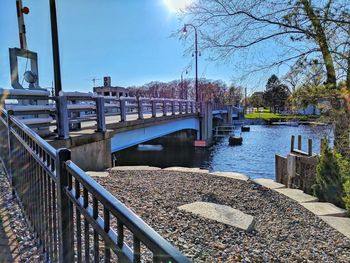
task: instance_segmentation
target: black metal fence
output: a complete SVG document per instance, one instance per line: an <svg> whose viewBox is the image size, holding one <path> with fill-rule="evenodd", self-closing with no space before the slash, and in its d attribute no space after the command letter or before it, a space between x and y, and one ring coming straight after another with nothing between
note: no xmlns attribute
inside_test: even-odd
<svg viewBox="0 0 350 263"><path fill-rule="evenodd" d="M0 156L13 188L14 192L20 203L23 211L31 225L32 229L37 235L48 261L55 262L138 262L144 261L163 262L189 262L189 260L158 234L129 209L70 160L70 151L66 149L56 150L20 121L5 110L0 107Z"/></svg>

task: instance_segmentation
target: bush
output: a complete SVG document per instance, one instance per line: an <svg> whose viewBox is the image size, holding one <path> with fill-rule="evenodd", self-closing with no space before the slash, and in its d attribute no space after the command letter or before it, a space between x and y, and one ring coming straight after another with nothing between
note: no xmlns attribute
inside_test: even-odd
<svg viewBox="0 0 350 263"><path fill-rule="evenodd" d="M344 198L343 199L344 203L345 201L345 206L348 211L349 215L350 213L350 179L347 179L343 186L345 194Z"/></svg>
<svg viewBox="0 0 350 263"><path fill-rule="evenodd" d="M321 155L318 160L316 182L312 187L315 196L317 196L320 200L332 203L340 207L344 207L347 206L350 210L350 166L348 161L339 154L336 150L332 150L328 145L327 140L323 140L322 144L322 148Z"/></svg>

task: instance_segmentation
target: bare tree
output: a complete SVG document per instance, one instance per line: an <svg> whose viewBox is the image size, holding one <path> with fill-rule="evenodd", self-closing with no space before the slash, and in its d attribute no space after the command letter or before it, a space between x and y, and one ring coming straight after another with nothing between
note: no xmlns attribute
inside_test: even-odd
<svg viewBox="0 0 350 263"><path fill-rule="evenodd" d="M305 0L248 0L242 1L220 0L199 0L185 12L185 19L190 19L198 28L203 42L202 48L211 49L216 59L231 57L243 51L250 51L254 46L271 44L271 48L279 45L272 56L270 51L264 58L264 64L260 65L260 69L275 67L286 64L292 66L299 59L313 60L318 59L326 71L326 83L332 87L336 86L337 78L344 72L349 75L350 51L349 39L350 17L350 2L342 0L321 0L317 1ZM347 84L350 88L350 75ZM251 63L256 64L257 60Z"/></svg>

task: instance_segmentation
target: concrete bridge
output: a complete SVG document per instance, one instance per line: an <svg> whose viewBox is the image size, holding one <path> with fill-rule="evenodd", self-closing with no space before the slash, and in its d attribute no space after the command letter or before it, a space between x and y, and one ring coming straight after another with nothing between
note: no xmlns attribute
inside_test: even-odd
<svg viewBox="0 0 350 263"><path fill-rule="evenodd" d="M234 108L230 106L216 105L209 103L198 103L188 100L183 100L152 98L135 98L127 97L121 98L97 96L91 93L63 92L57 97L51 97L48 91L38 90L0 90L0 95L5 102L5 107L9 113L19 117L21 121L31 127L55 148L69 148L72 153L72 160L85 170L101 170L110 167L112 162L111 157L112 153L153 139L184 130L195 130L200 145L209 145L212 139L213 117L226 124L232 124L232 119Z"/></svg>

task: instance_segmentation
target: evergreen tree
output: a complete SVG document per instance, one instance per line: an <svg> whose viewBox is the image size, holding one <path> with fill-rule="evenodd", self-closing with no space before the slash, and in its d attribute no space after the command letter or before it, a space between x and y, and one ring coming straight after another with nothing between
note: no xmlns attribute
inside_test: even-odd
<svg viewBox="0 0 350 263"><path fill-rule="evenodd" d="M322 140L322 148L321 155L319 158L317 167L316 184L312 186L315 195L322 201L329 202L341 207L344 207L344 199L345 193L343 187L344 184L350 176L350 169L349 162L345 159L338 153L330 148L328 144L327 140Z"/></svg>

